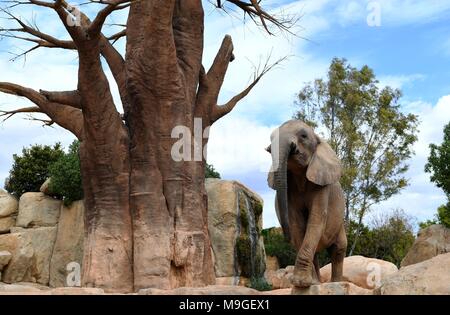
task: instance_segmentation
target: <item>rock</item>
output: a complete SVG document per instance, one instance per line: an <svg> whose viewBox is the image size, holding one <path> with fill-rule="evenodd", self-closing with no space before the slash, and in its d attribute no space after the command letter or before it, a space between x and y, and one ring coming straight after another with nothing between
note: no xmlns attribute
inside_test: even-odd
<svg viewBox="0 0 450 315"><path fill-rule="evenodd" d="M401 267L402 267L418 263L429 259L438 255L450 252L450 229L442 225L433 225L419 231L417 239L415 241L405 257L404 258L401 263Z"/></svg>
<svg viewBox="0 0 450 315"><path fill-rule="evenodd" d="M293 275L294 266L288 266L285 268L279 269L275 271L266 271L265 276L265 277L269 284L271 284L273 289L282 289L291 288L292 286L291 281L292 273Z"/></svg>
<svg viewBox="0 0 450 315"><path fill-rule="evenodd" d="M247 286L250 282L251 281L247 278L243 277L220 277L216 279L215 285L220 285L243 286Z"/></svg>
<svg viewBox="0 0 450 315"><path fill-rule="evenodd" d="M2 281L9 283L24 281L31 278L30 274L31 270L30 270L33 263L33 250L30 240L19 233L0 235L0 251L6 251L10 252L12 256L8 266L3 270Z"/></svg>
<svg viewBox="0 0 450 315"><path fill-rule="evenodd" d="M373 290L365 289L357 286L352 283L348 282L333 282L331 283L324 283L317 285L313 285L307 288L303 288L293 287L292 290L292 295L373 295Z"/></svg>
<svg viewBox="0 0 450 315"><path fill-rule="evenodd" d="M0 283L0 294L11 293L19 293L17 294L26 293L38 293L42 291L40 289L33 286L21 284L10 284Z"/></svg>
<svg viewBox="0 0 450 315"><path fill-rule="evenodd" d="M83 201L76 201L69 207L62 207L59 221L57 229L57 233L56 240L50 264L50 286L55 287L62 287L66 286L66 281L67 273L66 269L68 264L74 261L82 266L84 237L84 205Z"/></svg>
<svg viewBox="0 0 450 315"><path fill-rule="evenodd" d="M450 295L450 253L445 253L419 263L403 267L398 272L387 277L383 281L381 287L375 291L377 294L386 295Z"/></svg>
<svg viewBox="0 0 450 315"><path fill-rule="evenodd" d="M69 287L63 287L59 288L55 288L51 290L51 294L54 295L104 295L105 293L103 289L97 288L83 287L85 288Z"/></svg>
<svg viewBox="0 0 450 315"><path fill-rule="evenodd" d="M36 282L47 285L49 282L49 273L51 256L56 237L56 227L42 227L33 229L11 228L12 234L0 235L0 250L7 250L12 254L12 258L9 264L4 270L2 280L7 283L13 283L23 281Z"/></svg>
<svg viewBox="0 0 450 315"><path fill-rule="evenodd" d="M250 288L239 286L213 285L205 287L183 287L175 289L169 290L153 289L155 288L143 289L139 290L138 294L141 295L228 295L258 295L262 294L258 291Z"/></svg>
<svg viewBox="0 0 450 315"><path fill-rule="evenodd" d="M387 276L395 273L399 270L394 264L381 260L373 258L367 258L363 256L351 256L344 259L343 281L348 281L360 287L368 289L373 289L379 287L383 279ZM321 276L321 282L329 282L331 279L331 263L321 268L320 272Z"/></svg>
<svg viewBox="0 0 450 315"><path fill-rule="evenodd" d="M18 202L16 198L2 190L0 190L0 218L6 217L11 215L17 212L18 208Z"/></svg>
<svg viewBox="0 0 450 315"><path fill-rule="evenodd" d="M51 183L51 178L47 178L47 180L42 184L40 188L40 192L41 192L45 194L50 196L52 195L49 189L50 181Z"/></svg>
<svg viewBox="0 0 450 315"><path fill-rule="evenodd" d="M11 227L15 226L16 219L15 218L10 216L11 217L8 217L0 218L0 234L9 233L11 228Z"/></svg>
<svg viewBox="0 0 450 315"><path fill-rule="evenodd" d="M2 271L5 266L8 265L9 261L10 261L12 256L10 252L8 251L0 251L0 271Z"/></svg>
<svg viewBox="0 0 450 315"><path fill-rule="evenodd" d="M264 295L290 295L292 294L292 290L291 288L288 288L284 289L278 289L269 291L265 291L261 293Z"/></svg>
<svg viewBox="0 0 450 315"><path fill-rule="evenodd" d="M22 195L19 201L19 212L16 225L20 227L36 227L53 226L57 224L60 213L60 210L62 202L60 201L44 195L44 194L40 192L38 193L26 193Z"/></svg>
<svg viewBox="0 0 450 315"><path fill-rule="evenodd" d="M265 269L265 253L263 240L260 234L262 227L262 215L263 201L258 195L243 185L235 181L227 181L216 179L206 179L206 189L208 196L208 224L214 256L216 277L237 277L242 276L247 278L256 277L262 277Z"/></svg>
<svg viewBox="0 0 450 315"><path fill-rule="evenodd" d="M276 271L279 269L280 269L278 261L278 258L274 256L266 256L266 271Z"/></svg>

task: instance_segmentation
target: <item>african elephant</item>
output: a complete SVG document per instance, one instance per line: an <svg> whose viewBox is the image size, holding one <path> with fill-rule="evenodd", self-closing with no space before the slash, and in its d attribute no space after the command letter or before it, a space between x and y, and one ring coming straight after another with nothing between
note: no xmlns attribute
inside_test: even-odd
<svg viewBox="0 0 450 315"><path fill-rule="evenodd" d="M272 168L269 174L268 185L276 191L275 208L285 237L291 242L298 252L296 259L294 273L292 279L292 284L299 287L307 287L313 284L320 283L320 270L317 253L326 248L331 256L332 268L332 281L342 281L343 263L346 251L347 242L344 224L344 212L345 204L343 192L339 182L341 175L341 164L335 153L329 145L314 133L313 129L305 123L298 120L291 120L284 123L271 134L271 144L266 150L272 154Z"/></svg>

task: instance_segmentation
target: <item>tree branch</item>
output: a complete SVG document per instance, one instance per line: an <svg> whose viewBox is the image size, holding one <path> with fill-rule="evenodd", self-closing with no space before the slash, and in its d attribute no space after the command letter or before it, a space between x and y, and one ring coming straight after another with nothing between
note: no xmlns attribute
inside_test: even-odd
<svg viewBox="0 0 450 315"><path fill-rule="evenodd" d="M216 121L227 114L232 111L239 101L246 97L249 93L265 74L283 62L288 58L287 56L279 59L271 65L269 64L270 56L269 56L266 61L262 68L259 66L255 69L254 76L252 83L245 89L243 91L236 95L225 104L221 106L217 105L213 105L212 113L211 117L212 123Z"/></svg>
<svg viewBox="0 0 450 315"><path fill-rule="evenodd" d="M38 106L42 113L45 113L53 121L62 127L70 131L80 139L82 137L83 123L83 114L80 110L73 107L58 103L49 101L45 96L32 89L8 82L0 82L0 92L17 96L25 97ZM38 112L37 110L28 108L29 112ZM25 109L19 109L18 112L25 111Z"/></svg>
<svg viewBox="0 0 450 315"><path fill-rule="evenodd" d="M70 91L58 91L54 92L50 91L40 90L39 93L43 95L47 98L48 101L53 102L64 104L75 108L80 109L82 108L81 103L81 97L78 90Z"/></svg>

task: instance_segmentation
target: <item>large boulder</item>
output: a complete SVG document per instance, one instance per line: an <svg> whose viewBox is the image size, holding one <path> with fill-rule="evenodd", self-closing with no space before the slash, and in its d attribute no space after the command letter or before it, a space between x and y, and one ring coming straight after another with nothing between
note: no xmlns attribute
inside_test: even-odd
<svg viewBox="0 0 450 315"><path fill-rule="evenodd" d="M238 286L216 285L212 285L205 287L199 287L195 288L191 287L183 287L170 290L164 290L151 288L149 289L142 289L137 293L140 295L222 295L226 296L233 295L260 295L260 292L250 288Z"/></svg>
<svg viewBox="0 0 450 315"><path fill-rule="evenodd" d="M371 290L359 287L349 282L334 282L330 283L324 283L317 285L313 285L307 288L303 288L293 287L292 291L292 295L373 295L373 290Z"/></svg>
<svg viewBox="0 0 450 315"><path fill-rule="evenodd" d="M62 287L66 285L67 270L67 265L72 262L75 262L82 265L84 236L84 205L83 201L76 201L68 207L62 207L57 230L56 240L50 264L50 286L55 287Z"/></svg>
<svg viewBox="0 0 450 315"><path fill-rule="evenodd" d="M383 281L381 287L374 291L378 294L385 295L450 295L450 253L445 253L419 263L403 267L398 272L387 277Z"/></svg>
<svg viewBox="0 0 450 315"><path fill-rule="evenodd" d="M60 200L54 199L40 192L37 193L31 192L22 195L19 201L19 212L16 224L19 227L34 227L55 226L58 222L62 202Z"/></svg>
<svg viewBox="0 0 450 315"><path fill-rule="evenodd" d="M418 263L427 260L436 256L442 254L450 252L450 229L442 225L433 225L419 231L418 236L411 248L407 254L404 258L401 263L401 267L402 267Z"/></svg>
<svg viewBox="0 0 450 315"><path fill-rule="evenodd" d="M262 227L262 217L263 201L258 195L243 185L235 181L228 181L216 179L206 179L206 189L208 196L208 216L209 230L214 256L216 277L262 277L265 269L265 253L263 240L260 234Z"/></svg>
<svg viewBox="0 0 450 315"><path fill-rule="evenodd" d="M36 282L46 285L49 281L50 260L56 236L56 227L43 227L33 229L11 228L11 234L0 235L0 251L5 250L9 251L12 255L11 260L3 272L2 281L8 283L14 283L23 281Z"/></svg>
<svg viewBox="0 0 450 315"><path fill-rule="evenodd" d="M15 223L16 221L15 217L10 216L8 217L0 218L0 234L2 234L9 233L11 228L15 226Z"/></svg>
<svg viewBox="0 0 450 315"><path fill-rule="evenodd" d="M343 277L343 281L348 281L360 287L368 289L374 289L380 286L383 279L388 276L397 272L398 268L393 263L373 258L367 258L363 256L352 256L344 258ZM321 276L321 282L331 282L331 263L321 268L320 272Z"/></svg>
<svg viewBox="0 0 450 315"><path fill-rule="evenodd" d="M17 212L18 208L18 202L16 198L11 195L0 189L0 218L6 217L11 215Z"/></svg>
<svg viewBox="0 0 450 315"><path fill-rule="evenodd" d="M275 270L267 270L265 274L265 277L268 283L272 285L272 289L283 289L290 288L292 287L291 280L293 274L294 266L287 266L286 268L282 268L274 271Z"/></svg>
<svg viewBox="0 0 450 315"><path fill-rule="evenodd" d="M8 265L9 261L10 261L12 256L10 252L8 251L0 251L0 271L2 271L5 266Z"/></svg>

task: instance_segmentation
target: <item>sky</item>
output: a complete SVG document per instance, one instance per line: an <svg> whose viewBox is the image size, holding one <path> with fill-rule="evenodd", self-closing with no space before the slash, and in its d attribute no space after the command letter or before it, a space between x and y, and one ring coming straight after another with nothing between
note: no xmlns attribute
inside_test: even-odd
<svg viewBox="0 0 450 315"><path fill-rule="evenodd" d="M294 30L299 36L291 36L285 33L267 34L229 5L226 13L216 9L208 1L204 1L205 15L205 39L204 66L209 68L225 33L233 37L235 59L230 65L219 100L223 103L246 87L250 81L255 67L269 57L274 61L285 56L290 56L280 66L270 71L243 101L230 113L211 127L207 159L219 172L223 179L240 181L264 199L264 227L278 226L274 208L274 191L269 188L266 180L271 161L270 156L264 149L269 143L271 132L282 123L291 118L295 110L294 102L296 93L308 82L317 78L325 78L328 66L334 57L346 58L353 67L367 65L373 69L382 86L388 85L402 90L402 111L418 115L420 121L418 139L414 146L415 155L408 161L410 168L406 175L410 185L394 197L373 207L367 219L402 208L415 222L432 219L438 206L445 202L445 194L431 182L424 168L429 152L429 143L442 143L444 126L450 119L450 0L381 0L377 1L309 0L298 1L266 0L261 3L272 13L300 17ZM14 61L11 52L17 53L30 46L4 37L0 42L0 81L10 81L37 89L68 90L76 88L77 61L75 53L54 49L38 50ZM22 147L34 144L52 144L58 141L67 147L75 137L60 127L47 128L23 115L14 117L0 124L0 187L2 186L12 164L12 155L21 151ZM38 25L41 30L63 39L69 39L57 17L46 8L36 9L27 7L14 11L21 17ZM0 110L32 105L17 97L0 94ZM107 22L120 24L126 22L126 10L113 15ZM97 11L96 6L82 6L81 9L91 16ZM117 45L119 51L124 52L125 42L121 40ZM117 89L111 79L115 98L119 104ZM1 19L0 25L6 27L13 22ZM117 31L118 27L112 26L105 33Z"/></svg>

